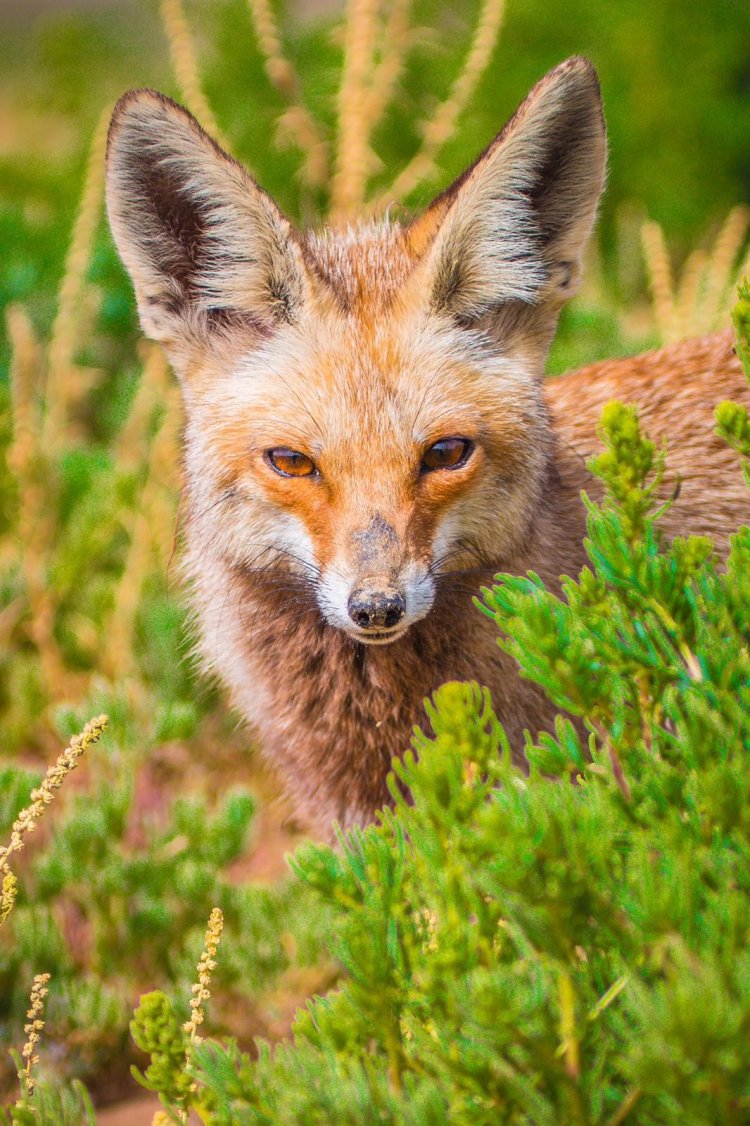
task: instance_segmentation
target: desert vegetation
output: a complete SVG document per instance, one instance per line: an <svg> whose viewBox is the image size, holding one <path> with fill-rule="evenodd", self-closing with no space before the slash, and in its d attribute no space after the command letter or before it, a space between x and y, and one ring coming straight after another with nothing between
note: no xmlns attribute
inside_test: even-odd
<svg viewBox="0 0 750 1126"><path fill-rule="evenodd" d="M54 16L8 28L1 95L10 125L0 151L0 302L5 310L0 373L0 863L4 883L0 950L0 1089L9 1122L80 1123L127 1089L131 1062L163 1098L167 1120L184 1120L190 1105L209 1122L739 1122L750 1116L745 1044L750 1034L748 957L748 531L739 529L725 570L705 540L663 541L655 483L664 460L627 407L610 407L602 423L604 502L589 514L590 569L570 579L560 600L529 577L503 577L479 598L509 650L560 706L588 721L589 745L562 719L555 737L529 736L530 777L511 766L503 734L480 686L448 685L436 695L413 749L396 748L397 806L377 827L349 835L336 850L299 842L302 832L218 695L193 669L179 577L180 398L161 353L139 339L130 292L101 213L104 141L113 99L128 86L151 84L182 100L300 223L421 206L482 148L543 70L573 51L591 55L601 72L612 143L610 185L583 290L563 318L550 372L726 326L735 305L739 345L747 356L750 295L737 302L736 282L748 273L747 73L748 13L714 2L688 14L676 3L644 16L641 1L612 10L581 0L560 21L544 4L352 2L344 13L312 18L260 0L162 1L115 13ZM722 405L717 423L740 457L750 457L750 425L741 409ZM686 92L673 43L701 58ZM205 931L212 910L222 915L221 946Z"/></svg>

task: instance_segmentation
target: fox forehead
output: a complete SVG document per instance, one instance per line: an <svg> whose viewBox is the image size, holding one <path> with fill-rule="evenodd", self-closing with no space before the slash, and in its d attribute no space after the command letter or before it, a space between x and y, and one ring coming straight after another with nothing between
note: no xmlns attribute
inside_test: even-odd
<svg viewBox="0 0 750 1126"><path fill-rule="evenodd" d="M537 386L521 361L477 354L477 347L460 347L448 340L452 332L423 324L384 323L379 331L362 331L355 318L348 317L290 328L262 347L241 355L229 370L212 380L196 422L227 460L258 450L284 445L343 468L356 463L355 451L370 451L381 467L414 461L416 449L448 436L462 436L491 445L516 446L539 413Z"/></svg>
<svg viewBox="0 0 750 1126"><path fill-rule="evenodd" d="M392 451L457 433L475 438L512 429L515 436L539 410L538 378L522 354L498 351L498 345L457 326L454 320L426 308L406 250L394 259L388 247L404 245L401 229L367 227L359 234L314 236L319 274L325 286L295 323L286 325L258 345L257 339L244 346L240 335L231 353L204 351L189 381L199 389L193 396L201 425L211 430L242 431L243 439L290 445L295 443L311 455L366 438L369 445L379 442Z"/></svg>
<svg viewBox="0 0 750 1126"><path fill-rule="evenodd" d="M344 232L327 228L321 231L307 231L302 236L301 248L307 265L324 284L341 310L356 313L364 319L389 308L398 298L403 304L406 285L420 259L411 230L396 223L386 221L351 225Z"/></svg>

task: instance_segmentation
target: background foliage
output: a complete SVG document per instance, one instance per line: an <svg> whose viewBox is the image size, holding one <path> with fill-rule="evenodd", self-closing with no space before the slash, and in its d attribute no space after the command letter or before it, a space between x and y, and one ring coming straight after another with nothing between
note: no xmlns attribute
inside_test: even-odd
<svg viewBox="0 0 750 1126"><path fill-rule="evenodd" d="M183 1008L209 908L220 904L227 924L218 977L217 1027L247 1039L257 1031L273 1039L286 1030L294 1001L328 985L338 970L322 940L331 916L299 882L258 886L279 870L278 855L297 835L275 793L211 688L195 677L175 566L179 401L162 358L139 340L130 290L100 214L104 124L115 98L129 86L152 85L191 105L296 220L311 222L382 204L396 180L410 209L425 203L479 152L542 73L570 53L587 53L600 71L611 138L609 186L583 292L563 317L551 371L723 324L747 244L748 212L737 203L750 197L750 10L738 0L713 0L699 7L632 0L613 6L579 0L556 12L539 0L450 4L424 1L350 5L347 16L282 10L259 0L136 0L93 12L47 9L35 19L6 16L0 43L0 305L5 314L0 330L0 833L6 833L59 744L91 714L107 711L111 728L19 862L19 902L0 936L0 1043L17 1043L33 974L50 971L48 1076L85 1076L100 1099L115 1092L126 1070L129 1014L142 989L164 987ZM11 1059L0 1065L0 1083L16 1082ZM379 13L366 39L367 11ZM357 83L357 57L368 89ZM247 786L263 797L259 812Z"/></svg>
<svg viewBox="0 0 750 1126"><path fill-rule="evenodd" d="M746 141L750 127L750 14L741 0L712 0L696 9L671 0L656 6L637 0L604 7L595 0L579 0L556 13L540 0L515 3L505 5L501 31L485 72L455 132L440 151L438 166L401 202L417 206L462 170L502 125L534 82L569 53L588 54L600 71L611 142L609 185L599 228L605 258L597 280L609 302L632 304L643 293L644 279L637 244L638 223L647 215L664 226L678 262L717 227L732 205L750 198L750 158ZM54 12L29 24L7 25L0 46L3 81L1 93L7 135L0 151L0 233L5 253L0 271L0 301L31 300L40 325L49 328L89 141L102 109L129 87L148 84L184 100L186 95L174 75L155 0L127 1L98 13ZM326 210L326 190L312 190L298 174L300 155L295 145L280 145L277 122L288 101L268 77L250 6L245 0L185 0L195 30L203 85L222 135L293 218L314 221ZM476 0L458 6L415 0L404 35L406 57L396 94L375 135L374 185L383 189L416 150L421 127L461 71L479 7ZM343 39L338 14L310 19L303 5L281 23L283 47L301 74L305 101L330 134L334 134ZM101 234L89 276L101 292L96 348L113 347L112 368L123 362L122 345L133 348L134 326L129 290L106 235ZM606 349L618 340L613 328L610 337L593 341ZM640 335L649 336L648 323L639 322Z"/></svg>

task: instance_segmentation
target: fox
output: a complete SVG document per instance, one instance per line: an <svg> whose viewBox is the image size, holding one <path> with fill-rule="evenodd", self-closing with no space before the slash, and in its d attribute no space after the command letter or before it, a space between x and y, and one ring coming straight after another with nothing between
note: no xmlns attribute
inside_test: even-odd
<svg viewBox="0 0 750 1126"><path fill-rule="evenodd" d="M184 397L184 565L204 666L223 683L278 774L299 818L318 832L370 822L392 799L388 781L393 757L407 750L426 698L446 680L486 684L518 761L524 732L550 730L557 711L538 685L521 678L514 661L497 646L495 627L472 607L472 597L498 573L535 571L552 590L585 564L583 489L597 496L585 462L598 449L597 424L602 407L613 398L637 404L646 433L669 440L670 464L682 486L664 521L665 533L710 534L722 553L749 502L736 457L715 435L711 408L722 397L748 402L748 389L728 331L636 357L599 362L562 377L545 379L545 362L562 307L576 291L605 180L606 132L598 76L588 59L573 56L541 79L502 130L464 173L418 215L300 231L249 173L212 140L185 109L151 89L128 91L114 109L107 149L107 206L114 242L132 280L143 331L164 346Z"/></svg>

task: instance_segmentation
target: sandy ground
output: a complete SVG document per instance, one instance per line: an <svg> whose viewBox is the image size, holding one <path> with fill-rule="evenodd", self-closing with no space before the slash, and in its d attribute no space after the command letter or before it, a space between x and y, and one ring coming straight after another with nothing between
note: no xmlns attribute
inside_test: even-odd
<svg viewBox="0 0 750 1126"><path fill-rule="evenodd" d="M148 1097L144 1098L137 1098L97 1112L97 1120L98 1126L150 1126L155 1112L159 1110L161 1105L158 1100ZM189 1121L190 1125L199 1124L199 1119L191 1114Z"/></svg>
<svg viewBox="0 0 750 1126"><path fill-rule="evenodd" d="M101 1126L150 1126L155 1112L161 1107L158 1100L147 1097L130 1100L104 1110L97 1111L97 1123Z"/></svg>

